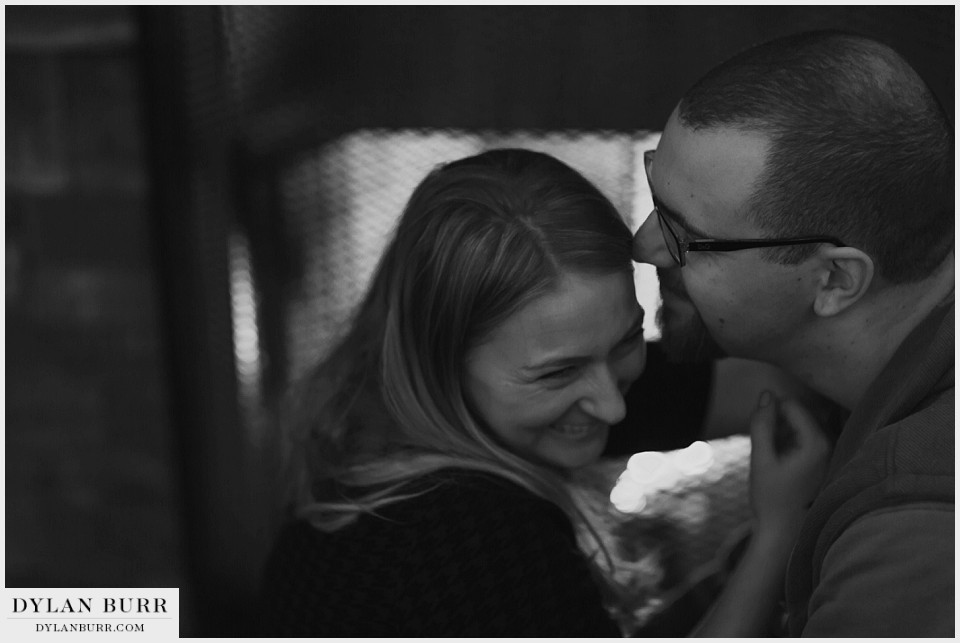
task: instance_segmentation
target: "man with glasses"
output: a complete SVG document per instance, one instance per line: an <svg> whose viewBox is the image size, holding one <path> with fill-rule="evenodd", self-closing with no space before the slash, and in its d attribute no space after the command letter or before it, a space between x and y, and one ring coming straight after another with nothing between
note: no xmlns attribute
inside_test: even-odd
<svg viewBox="0 0 960 643"><path fill-rule="evenodd" d="M727 355L761 360L779 366L848 411L823 485L804 522L785 578L789 633L793 636L954 636L954 272L954 145L952 124L926 85L901 57L881 43L849 34L818 32L783 38L746 51L712 70L686 93L668 120L657 148L644 156L655 209L635 236L635 259L657 266L663 301L660 317L665 348L682 360L702 360ZM781 422L798 422L785 412Z"/></svg>

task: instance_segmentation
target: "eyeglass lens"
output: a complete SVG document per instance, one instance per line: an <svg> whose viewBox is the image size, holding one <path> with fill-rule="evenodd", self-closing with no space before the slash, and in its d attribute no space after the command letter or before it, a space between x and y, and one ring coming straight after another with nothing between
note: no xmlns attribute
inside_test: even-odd
<svg viewBox="0 0 960 643"><path fill-rule="evenodd" d="M658 208L656 211L664 240L667 248L672 257L678 264L682 265L680 254L679 243L676 235Z"/></svg>

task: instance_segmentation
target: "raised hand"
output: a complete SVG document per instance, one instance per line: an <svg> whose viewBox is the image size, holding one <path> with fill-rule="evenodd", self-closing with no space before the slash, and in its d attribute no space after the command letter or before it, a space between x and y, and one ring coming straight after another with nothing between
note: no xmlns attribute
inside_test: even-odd
<svg viewBox="0 0 960 643"><path fill-rule="evenodd" d="M795 533L821 485L831 450L831 444L812 414L798 402L792 399L780 400L765 390L751 419L751 461L750 484L751 502L756 518L756 529L761 530L772 529L776 532Z"/></svg>

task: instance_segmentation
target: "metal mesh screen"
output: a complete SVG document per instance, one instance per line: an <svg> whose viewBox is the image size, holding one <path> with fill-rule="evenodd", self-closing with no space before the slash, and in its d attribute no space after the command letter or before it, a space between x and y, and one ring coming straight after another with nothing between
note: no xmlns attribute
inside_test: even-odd
<svg viewBox="0 0 960 643"><path fill-rule="evenodd" d="M634 211L645 217L649 210L649 194L639 159L643 150L656 146L657 135L642 132L637 134L574 132L552 133L499 133L410 130L401 131L363 130L346 135L313 152L303 154L281 177L281 201L290 231L306 248L299 287L289 303L286 333L292 377L300 375L328 349L362 295L406 201L419 181L436 165L498 147L524 147L550 153L582 172L610 198L635 230ZM640 267L636 274L641 301L649 311L655 310L658 301L654 271ZM653 315L648 315L648 337L655 335Z"/></svg>
<svg viewBox="0 0 960 643"><path fill-rule="evenodd" d="M236 332L239 393L252 400L261 381L259 368L274 370L264 379L278 385L299 377L331 348L360 300L409 195L420 180L438 164L498 147L527 147L552 154L586 175L613 201L635 231L652 207L643 171L642 152L656 146L658 135L639 129L662 127L677 97L711 65L751 43L805 28L854 29L889 41L915 60L952 109L953 73L940 71L953 45L953 26L944 11L901 7L686 8L446 8L390 9L244 6L221 9L241 146L257 166L252 178L269 196L250 205L248 258L244 239L233 239L234 305ZM749 517L747 486L749 439L736 438L711 444L713 458L706 467L663 482L642 481L635 505L616 509L610 499L631 483L628 461L604 462L584 474L574 489L586 513L593 517L614 560L606 572L634 595L622 621L626 628L642 623L705 572ZM651 266L636 267L638 299L647 311L645 337L656 339L657 281ZM592 552L589 537L581 545Z"/></svg>
<svg viewBox="0 0 960 643"><path fill-rule="evenodd" d="M275 394L329 349L363 292L411 189L434 165L494 147L521 146L551 152L585 174L609 196L636 229L651 208L640 153L656 145L656 135L639 130L662 127L680 94L709 66L753 42L806 27L851 28L887 40L915 61L953 113L953 30L952 9L945 7L381 7L245 6L152 8L146 21L161 51L173 50L175 64L158 57L151 75L162 86L152 102L166 119L160 129L166 215L168 264L175 267L182 301L176 309L181 336L182 414L189 418L184 453L197 574L198 616L215 622L217 610L243 611L242 602L225 597L252 583L270 519L258 504L273 506L267 475L255 467L275 438L276 418L266 409ZM610 490L627 465L622 461L602 465L584 495L586 505L599 511L627 582L653 583L661 598L642 593L639 607L651 608L681 581L636 564L653 554L680 561L681 578L711 558L745 514L745 453L742 441L709 470L689 476L681 488L657 490L637 515L618 514L609 501ZM659 306L653 269L637 266L638 298L649 314ZM647 315L646 336L655 338L654 314Z"/></svg>

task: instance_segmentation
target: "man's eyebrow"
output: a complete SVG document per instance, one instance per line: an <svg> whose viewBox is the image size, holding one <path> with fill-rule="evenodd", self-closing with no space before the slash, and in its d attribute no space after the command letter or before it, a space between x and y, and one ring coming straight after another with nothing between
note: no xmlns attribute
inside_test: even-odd
<svg viewBox="0 0 960 643"><path fill-rule="evenodd" d="M651 187L651 194L654 205L660 212L673 222L681 227L686 231L697 237L704 238L713 238L712 236L700 229L694 226L681 214L669 208L663 204L655 194Z"/></svg>

